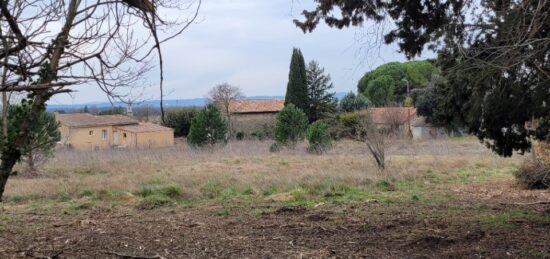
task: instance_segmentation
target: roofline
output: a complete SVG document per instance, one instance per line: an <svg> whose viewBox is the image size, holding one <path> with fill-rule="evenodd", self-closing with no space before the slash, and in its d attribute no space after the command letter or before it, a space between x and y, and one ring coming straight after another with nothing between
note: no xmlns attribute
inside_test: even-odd
<svg viewBox="0 0 550 259"><path fill-rule="evenodd" d="M134 133L143 133L158 132L169 131L173 132L175 130L166 126L165 129L153 130L141 131L137 131L121 128L119 128L116 125L115 128L118 128L118 129ZM124 126L128 126L126 125L123 125L120 127Z"/></svg>
<svg viewBox="0 0 550 259"><path fill-rule="evenodd" d="M67 124L60 121L60 124L71 128L78 128L93 127L112 126L126 126L131 125L138 124L137 122L125 123L102 123L96 124L78 125L67 125Z"/></svg>
<svg viewBox="0 0 550 259"><path fill-rule="evenodd" d="M267 113L277 113L281 111L282 110L277 110L279 111L260 111L244 112L229 112L232 114L250 114Z"/></svg>

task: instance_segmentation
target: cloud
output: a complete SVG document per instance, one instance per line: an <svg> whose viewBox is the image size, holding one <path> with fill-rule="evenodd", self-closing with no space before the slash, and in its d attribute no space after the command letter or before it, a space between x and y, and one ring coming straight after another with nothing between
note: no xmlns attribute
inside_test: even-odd
<svg viewBox="0 0 550 259"><path fill-rule="evenodd" d="M367 28L350 28L342 30L332 29L322 25L314 33L304 34L291 22L304 9L310 9L313 5L308 1L268 1L246 0L218 0L214 1L204 1L197 24L192 25L183 35L163 45L166 87L170 99L203 97L212 87L219 83L224 82L240 86L246 95L285 95L290 57L293 47L300 47L307 61L315 59L330 73L337 92L355 90L357 82L365 72L380 64L391 61L404 61L404 56L398 53L396 46L382 46L370 50L370 55L365 55L364 40L373 35L363 35ZM106 96L93 86L87 86L74 95L74 100L67 96L55 97L54 103L79 103L105 100ZM158 80L158 74L154 70L148 79L155 84ZM157 87L150 87L148 96L158 97Z"/></svg>

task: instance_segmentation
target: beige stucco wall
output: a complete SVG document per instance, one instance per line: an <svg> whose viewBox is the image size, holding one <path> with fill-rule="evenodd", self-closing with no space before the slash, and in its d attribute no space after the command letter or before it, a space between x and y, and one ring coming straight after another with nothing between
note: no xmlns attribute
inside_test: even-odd
<svg viewBox="0 0 550 259"><path fill-rule="evenodd" d="M69 128L65 126L60 127L61 137L61 143L65 146L69 146L76 149L83 150L91 150L107 148L111 147L113 139L113 128L110 126L96 127L74 128ZM105 130L107 133L106 139L102 139L102 130ZM89 132L92 131L92 134Z"/></svg>
<svg viewBox="0 0 550 259"><path fill-rule="evenodd" d="M161 131L151 132L144 132L136 133L127 131L120 129L116 129L120 132L119 134L120 140L119 145L124 146L130 148L140 148L161 147L174 146L174 136L172 130Z"/></svg>
<svg viewBox="0 0 550 259"><path fill-rule="evenodd" d="M253 133L258 131L262 129L266 125L271 128L275 127L276 119L276 113L255 113L253 114L232 114L231 117L232 131L235 133L242 132L249 136Z"/></svg>
<svg viewBox="0 0 550 259"><path fill-rule="evenodd" d="M138 148L161 147L172 146L174 143L173 131L171 130L152 132L147 132L137 133L126 131L116 127L111 126L95 127L69 128L65 126L60 126L61 138L61 144L66 147L71 147L80 150L92 150L110 148L114 146L122 146L130 148L138 147ZM106 130L107 134L106 139L102 139L102 130ZM115 134L118 134L118 143L115 143ZM90 136L90 131L94 132ZM123 137L125 133L127 137Z"/></svg>

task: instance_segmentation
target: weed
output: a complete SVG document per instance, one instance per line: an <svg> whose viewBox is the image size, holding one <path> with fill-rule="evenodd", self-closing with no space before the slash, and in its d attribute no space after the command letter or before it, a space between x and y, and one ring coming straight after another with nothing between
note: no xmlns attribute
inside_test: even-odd
<svg viewBox="0 0 550 259"><path fill-rule="evenodd" d="M174 201L168 197L163 195L159 195L155 194L156 195L151 195L144 197L146 198L141 199L138 205L138 209L144 209L142 210L153 209L159 207L167 206L175 204L174 203Z"/></svg>
<svg viewBox="0 0 550 259"><path fill-rule="evenodd" d="M81 191L78 195L79 198L87 197L91 197L94 196L94 191L87 189L85 189Z"/></svg>
<svg viewBox="0 0 550 259"><path fill-rule="evenodd" d="M231 213L231 209L225 207L217 211L216 212L215 214L218 216L229 216Z"/></svg>
<svg viewBox="0 0 550 259"><path fill-rule="evenodd" d="M226 188L221 191L220 196L223 199L228 199L238 195L237 191L234 190L236 189L230 188Z"/></svg>
<svg viewBox="0 0 550 259"><path fill-rule="evenodd" d="M208 199L214 199L220 196L220 195L223 190L223 188L220 183L216 182L209 181L200 188L200 189L202 196Z"/></svg>
<svg viewBox="0 0 550 259"><path fill-rule="evenodd" d="M254 195L255 193L254 189L253 188L249 186L250 187L246 187L242 192L243 195Z"/></svg>
<svg viewBox="0 0 550 259"><path fill-rule="evenodd" d="M377 182L376 181L375 187L382 191L395 191L396 189L396 187L390 182L386 180L381 180Z"/></svg>
<svg viewBox="0 0 550 259"><path fill-rule="evenodd" d="M278 190L277 186L273 185L268 185L267 187L263 188L262 193L265 196L269 196L274 194L278 192Z"/></svg>

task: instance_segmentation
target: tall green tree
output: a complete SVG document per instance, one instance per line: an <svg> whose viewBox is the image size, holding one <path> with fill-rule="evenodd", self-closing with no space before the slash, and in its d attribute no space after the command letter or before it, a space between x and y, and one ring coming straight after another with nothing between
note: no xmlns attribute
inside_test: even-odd
<svg viewBox="0 0 550 259"><path fill-rule="evenodd" d="M305 62L301 50L297 48L294 48L291 60L289 76L289 80L287 86L285 101L285 106L289 104L293 104L304 112L308 112L309 108L308 88L307 81L307 75Z"/></svg>
<svg viewBox="0 0 550 259"><path fill-rule="evenodd" d="M423 60L421 61L412 61L403 63L397 62L392 62L384 64L371 71L367 72L360 80L358 84L358 91L363 94L377 106L382 106L391 103L403 104L406 98L412 90L426 87L433 76L439 74L438 68L430 61Z"/></svg>
<svg viewBox="0 0 550 259"><path fill-rule="evenodd" d="M532 139L550 141L550 58L550 2L537 0L507 1L482 0L428 1L393 0L387 1L359 1L315 0L317 4L314 10L304 10L304 20L295 22L303 31L313 31L321 20L333 27L339 28L361 25L368 20L378 23L388 19L394 22L393 28L384 37L386 43L397 43L404 54L409 58L417 57L426 47L438 53L438 64L447 83L439 85L438 118L446 122L456 122L461 123L482 140L495 152L504 156L510 156L516 151L523 152L530 149ZM527 126L530 120L537 121Z"/></svg>
<svg viewBox="0 0 550 259"><path fill-rule="evenodd" d="M21 160L26 163L30 170L35 170L38 163L43 162L54 155L54 149L57 143L61 139L61 135L59 131L59 124L56 119L54 114L42 110L39 115L35 124L32 125L29 138L27 138L21 150ZM31 105L27 102L24 102L20 105L10 105L8 111L8 128L7 143L12 143L17 137L17 130L20 126L23 120L29 114ZM0 137L4 138L2 132L0 133Z"/></svg>
<svg viewBox="0 0 550 259"><path fill-rule="evenodd" d="M164 126L169 127L174 129L174 137L183 137L187 136L190 130L192 123L193 118L199 113L199 109L195 107L178 107L180 108L175 108L167 110L165 121L161 124Z"/></svg>
<svg viewBox="0 0 550 259"><path fill-rule="evenodd" d="M193 118L187 139L189 144L196 147L201 147L208 146L212 147L216 144L222 142L226 142L227 139L228 127L227 123L217 107L210 103Z"/></svg>
<svg viewBox="0 0 550 259"><path fill-rule="evenodd" d="M337 100L334 92L329 92L333 89L333 85L331 81L330 75L326 75L324 69L320 67L316 61L310 61L307 67L307 81L309 102L308 117L310 123L327 117L329 115L336 112L337 106Z"/></svg>
<svg viewBox="0 0 550 259"><path fill-rule="evenodd" d="M348 93L340 100L339 109L342 112L352 112L354 111L367 109L370 104L370 100L363 95L364 94L358 93L357 95L353 92L351 91Z"/></svg>

